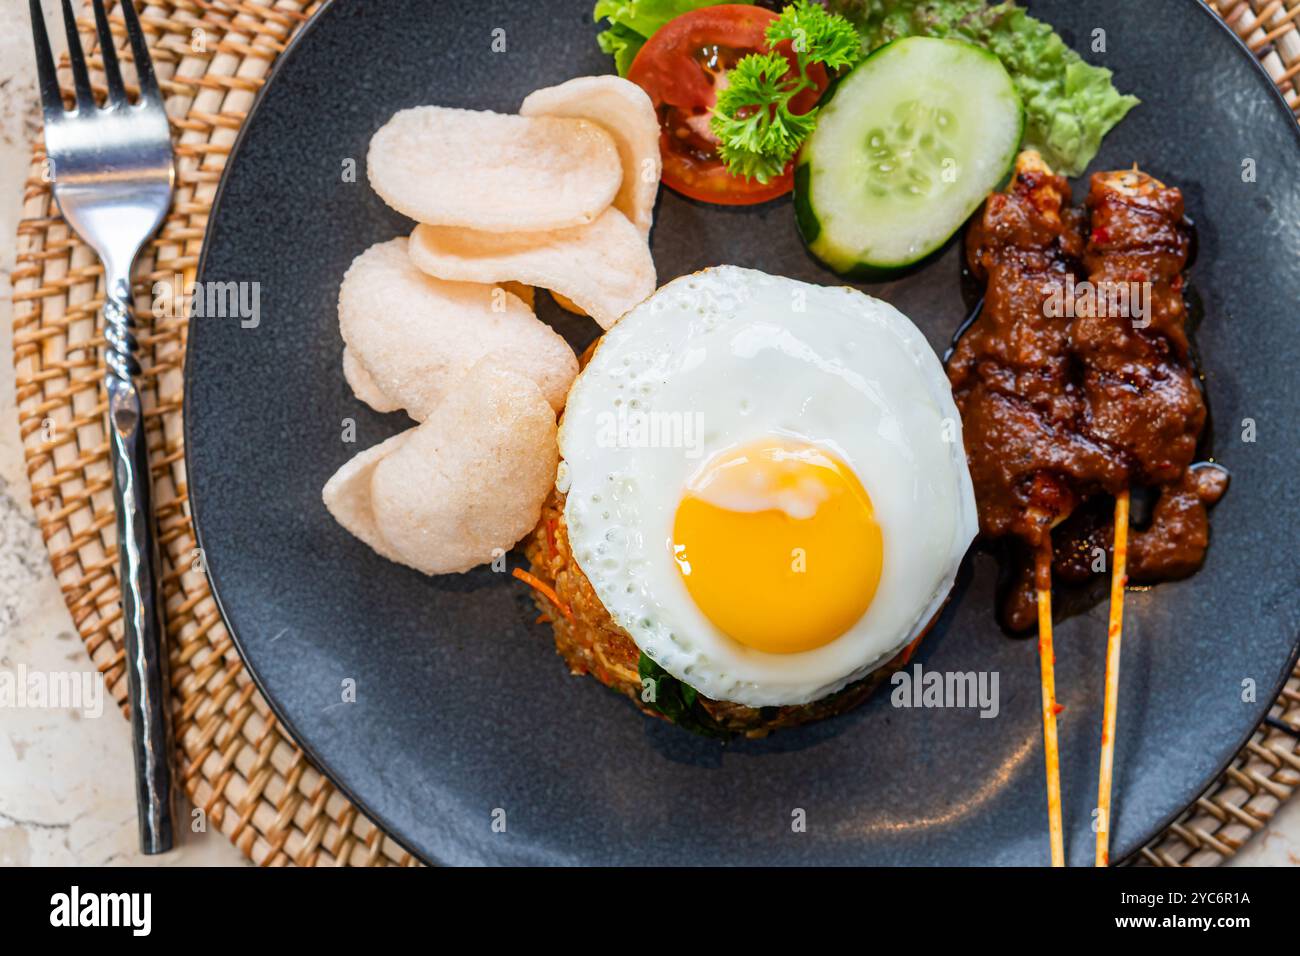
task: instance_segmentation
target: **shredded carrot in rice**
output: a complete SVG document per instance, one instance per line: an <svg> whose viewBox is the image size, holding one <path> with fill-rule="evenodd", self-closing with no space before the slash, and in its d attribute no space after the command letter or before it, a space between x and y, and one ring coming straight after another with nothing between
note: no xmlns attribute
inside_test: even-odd
<svg viewBox="0 0 1300 956"><path fill-rule="evenodd" d="M527 584L543 596L560 611L567 620L574 621L574 616L570 608L560 600L554 589L530 573L518 568L514 568L511 575Z"/></svg>
<svg viewBox="0 0 1300 956"><path fill-rule="evenodd" d="M557 523L555 519L548 519L546 523L547 525L547 535L548 557L554 556L558 556Z"/></svg>

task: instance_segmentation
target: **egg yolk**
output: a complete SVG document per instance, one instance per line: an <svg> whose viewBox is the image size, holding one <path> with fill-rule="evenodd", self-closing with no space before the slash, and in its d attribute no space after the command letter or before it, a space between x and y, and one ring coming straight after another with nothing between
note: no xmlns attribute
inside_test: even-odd
<svg viewBox="0 0 1300 956"><path fill-rule="evenodd" d="M699 609L724 633L745 646L770 653L798 653L826 645L847 631L867 610L878 586L882 563L882 538L870 497L850 468L823 448L788 438L771 438L722 452L709 459L688 485L675 513L672 548L687 589Z"/></svg>

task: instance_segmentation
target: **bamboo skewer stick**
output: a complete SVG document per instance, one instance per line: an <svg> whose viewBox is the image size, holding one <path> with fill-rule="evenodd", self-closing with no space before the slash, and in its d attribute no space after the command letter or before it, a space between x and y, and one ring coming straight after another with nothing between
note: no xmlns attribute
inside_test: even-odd
<svg viewBox="0 0 1300 956"><path fill-rule="evenodd" d="M1039 632L1038 642L1041 673L1042 713L1047 784L1051 862L1053 867L1064 867L1064 852L1057 724L1057 708L1055 688L1051 600L1051 573L1052 551L1051 541L1049 536L1047 541L1037 552L1035 570Z"/></svg>
<svg viewBox="0 0 1300 956"><path fill-rule="evenodd" d="M1114 539L1105 681L1105 694L1098 797L1098 826L1096 840L1096 866L1104 867L1109 865L1109 845L1111 800L1121 652L1124 595L1127 578L1127 547L1130 495L1126 488L1116 496L1114 520Z"/></svg>

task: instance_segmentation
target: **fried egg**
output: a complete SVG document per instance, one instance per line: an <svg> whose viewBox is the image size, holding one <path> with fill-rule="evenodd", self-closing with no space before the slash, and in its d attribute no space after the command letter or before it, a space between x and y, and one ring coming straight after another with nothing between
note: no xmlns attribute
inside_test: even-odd
<svg viewBox="0 0 1300 956"><path fill-rule="evenodd" d="M804 704L835 692L879 666L919 635L943 606L978 524L959 418L940 362L917 328L893 306L849 288L820 287L731 265L674 280L624 316L603 338L571 390L559 433L558 490L565 494L565 518L574 558L610 615L652 661L708 697L756 707Z"/></svg>

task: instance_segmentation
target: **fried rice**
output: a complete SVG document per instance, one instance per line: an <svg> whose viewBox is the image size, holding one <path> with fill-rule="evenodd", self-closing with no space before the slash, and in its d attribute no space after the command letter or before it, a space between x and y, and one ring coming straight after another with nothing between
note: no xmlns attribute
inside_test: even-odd
<svg viewBox="0 0 1300 956"><path fill-rule="evenodd" d="M574 675L590 674L606 686L628 697L643 713L669 720L645 698L646 685L639 668L641 654L632 637L610 617L570 551L564 516L564 496L554 489L543 507L540 522L523 543L536 602L542 614L553 626L556 649ZM846 712L865 701L879 685L907 662L921 638L920 637L891 660L841 691L807 704L756 708L700 695L695 699L705 721L713 723L719 731L761 738L774 730L801 725Z"/></svg>

